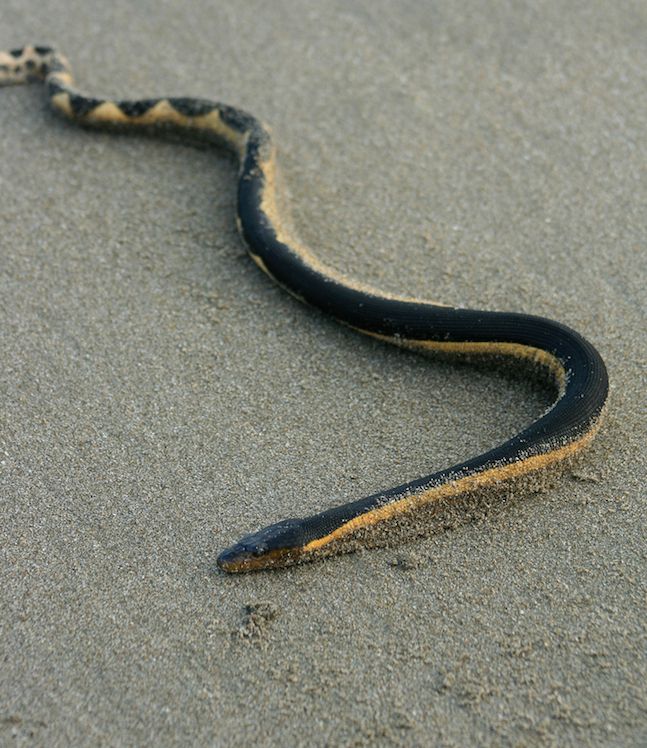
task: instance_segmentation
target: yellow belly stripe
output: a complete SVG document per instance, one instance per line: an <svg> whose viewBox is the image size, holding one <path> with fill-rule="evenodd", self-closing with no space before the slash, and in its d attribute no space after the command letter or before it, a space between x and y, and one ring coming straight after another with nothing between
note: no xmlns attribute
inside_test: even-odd
<svg viewBox="0 0 647 748"><path fill-rule="evenodd" d="M495 486L509 480L521 477L535 471L542 470L577 453L591 442L600 427L601 416L589 430L578 440L546 453L534 456L449 482L384 505L354 518L327 535L307 543L302 549L304 553L317 551L332 542L338 540L359 529L367 527L433 502Z"/></svg>

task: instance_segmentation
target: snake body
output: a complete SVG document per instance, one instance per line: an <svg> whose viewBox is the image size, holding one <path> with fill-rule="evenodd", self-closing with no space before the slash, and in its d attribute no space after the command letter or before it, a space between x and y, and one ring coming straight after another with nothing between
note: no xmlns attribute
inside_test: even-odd
<svg viewBox="0 0 647 748"><path fill-rule="evenodd" d="M360 537L369 528L386 525L436 502L459 497L542 471L571 457L591 442L599 426L609 390L605 364L595 348L577 332L556 321L517 312L498 312L456 308L413 298L394 297L350 281L327 267L293 237L281 219L277 198L276 152L268 128L246 111L211 101L186 97L120 101L91 97L75 88L68 61L51 47L29 46L0 54L0 85L43 80L52 106L75 123L86 126L152 129L165 126L214 139L234 151L240 162L237 196L237 224L252 259L264 272L299 299L318 308L360 332L409 349L468 357L492 356L529 363L545 372L555 385L558 394L551 408L517 435L493 449L457 465L305 518L283 520L246 536L220 554L218 564L224 571L237 572L293 563L342 549L348 540Z"/></svg>

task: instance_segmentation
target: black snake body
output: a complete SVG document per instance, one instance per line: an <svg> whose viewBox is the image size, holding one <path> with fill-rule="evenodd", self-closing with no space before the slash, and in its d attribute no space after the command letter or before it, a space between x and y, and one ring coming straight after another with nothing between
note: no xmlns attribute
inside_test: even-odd
<svg viewBox="0 0 647 748"><path fill-rule="evenodd" d="M168 126L214 137L236 152L241 162L238 186L238 226L253 260L262 270L297 297L361 332L412 349L467 356L492 355L531 363L549 372L559 392L554 406L519 434L492 450L447 469L309 517L281 521L243 538L219 555L218 565L226 571L243 571L304 560L336 549L363 531L415 511L438 500L452 498L541 471L574 455L590 442L598 429L608 392L607 368L595 348L581 335L558 322L521 313L484 311L455 308L415 299L393 297L349 281L323 265L286 230L277 207L277 176L275 151L268 129L249 113L222 104L191 98L162 98L132 101L114 101L87 96L74 87L69 65L63 56L48 47L27 47L0 54L0 85L43 79L53 107L81 125L142 128Z"/></svg>

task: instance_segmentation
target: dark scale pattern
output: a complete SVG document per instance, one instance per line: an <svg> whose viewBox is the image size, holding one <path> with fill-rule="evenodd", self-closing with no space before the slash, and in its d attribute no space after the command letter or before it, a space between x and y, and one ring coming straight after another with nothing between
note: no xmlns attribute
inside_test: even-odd
<svg viewBox="0 0 647 748"><path fill-rule="evenodd" d="M81 118L85 116L102 104L106 100L91 98L80 94L72 93L70 96L70 105L75 116Z"/></svg>
<svg viewBox="0 0 647 748"><path fill-rule="evenodd" d="M242 110L226 105L219 105L219 110L222 121L230 127L240 133L245 133L261 125L258 120L250 114Z"/></svg>
<svg viewBox="0 0 647 748"><path fill-rule="evenodd" d="M217 108L217 105L211 101L193 98L183 97L178 98L169 98L168 100L172 107L179 113L188 117L194 117L207 115Z"/></svg>
<svg viewBox="0 0 647 748"><path fill-rule="evenodd" d="M47 66L49 73L67 72L67 68L65 64L63 64L60 60L56 59L47 64Z"/></svg>
<svg viewBox="0 0 647 748"><path fill-rule="evenodd" d="M143 115L156 105L161 99L144 99L146 100L122 101L115 102L124 114L130 117L138 117Z"/></svg>
<svg viewBox="0 0 647 748"><path fill-rule="evenodd" d="M59 93L67 91L67 87L65 87L54 78L50 78L47 82L47 88L49 96L52 97Z"/></svg>

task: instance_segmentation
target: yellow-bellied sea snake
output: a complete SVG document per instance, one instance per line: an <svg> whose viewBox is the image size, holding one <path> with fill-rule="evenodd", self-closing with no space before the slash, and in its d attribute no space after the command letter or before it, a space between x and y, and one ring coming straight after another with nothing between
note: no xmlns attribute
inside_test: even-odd
<svg viewBox="0 0 647 748"><path fill-rule="evenodd" d="M275 149L267 128L253 116L236 108L196 98L158 98L130 101L116 101L91 97L75 89L67 59L50 47L31 46L0 53L0 85L43 80L52 106L79 125L148 129L169 127L209 137L233 150L240 158L237 225L253 260L264 272L299 299L321 309L360 332L410 349L468 356L492 355L530 363L548 372L559 393L551 408L524 430L496 448L457 465L306 518L283 520L246 536L220 554L218 564L224 571L237 572L306 560L338 548L367 529L391 521L441 499L457 497L545 469L574 455L589 443L598 429L609 389L605 364L596 349L575 331L555 321L516 312L495 312L456 308L412 298L390 296L348 280L327 267L289 234L278 211Z"/></svg>

